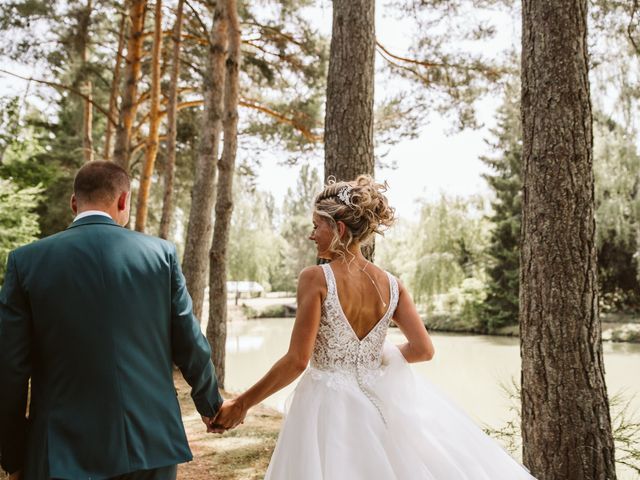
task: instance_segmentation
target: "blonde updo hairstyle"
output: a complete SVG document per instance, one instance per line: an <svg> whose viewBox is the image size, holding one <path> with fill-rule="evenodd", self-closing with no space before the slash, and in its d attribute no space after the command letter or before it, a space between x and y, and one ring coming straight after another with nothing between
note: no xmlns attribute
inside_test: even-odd
<svg viewBox="0 0 640 480"><path fill-rule="evenodd" d="M382 234L394 221L395 209L389 206L385 193L388 187L387 183L377 183L370 175L359 175L355 181L342 181L338 182L330 176L324 189L316 197L314 204L314 212L328 222L334 234L328 251L345 259L349 247L353 244L359 242L363 245L368 245L372 240L375 233ZM340 238L337 222L342 221L346 227L344 235Z"/></svg>

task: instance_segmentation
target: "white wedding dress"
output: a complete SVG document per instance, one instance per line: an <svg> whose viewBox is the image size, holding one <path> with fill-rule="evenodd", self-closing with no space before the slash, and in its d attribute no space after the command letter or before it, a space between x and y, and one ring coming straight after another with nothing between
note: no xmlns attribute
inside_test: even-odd
<svg viewBox="0 0 640 480"><path fill-rule="evenodd" d="M529 473L432 385L416 378L398 348L385 340L389 324L398 302L398 284L394 277L388 274L391 293L388 311L364 339L359 340L346 318L339 302L335 279L329 265L322 265L326 279L328 292L323 304L321 319L310 367L303 375L294 393L265 478L271 480L504 480L534 479Z"/></svg>

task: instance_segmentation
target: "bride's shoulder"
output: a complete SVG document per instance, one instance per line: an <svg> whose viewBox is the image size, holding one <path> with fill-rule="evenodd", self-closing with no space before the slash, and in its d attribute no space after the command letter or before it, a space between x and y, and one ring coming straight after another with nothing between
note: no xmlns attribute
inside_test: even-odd
<svg viewBox="0 0 640 480"><path fill-rule="evenodd" d="M308 296L320 295L320 297L324 298L327 288L323 268L319 266L310 266L303 269L298 276L298 282L297 286L298 296L303 295L310 295Z"/></svg>
<svg viewBox="0 0 640 480"><path fill-rule="evenodd" d="M319 265L313 265L315 266L310 266L303 269L300 273L298 277L298 283L303 282L309 282L313 283L319 280L324 279L324 275L323 268Z"/></svg>

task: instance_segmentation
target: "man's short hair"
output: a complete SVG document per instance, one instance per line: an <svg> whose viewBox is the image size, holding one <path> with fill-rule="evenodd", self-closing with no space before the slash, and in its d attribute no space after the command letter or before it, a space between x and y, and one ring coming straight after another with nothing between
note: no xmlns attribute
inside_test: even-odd
<svg viewBox="0 0 640 480"><path fill-rule="evenodd" d="M130 178L126 171L121 167L112 162L104 161L92 161L81 167L77 173L74 180L74 193L77 201L81 203L91 203L108 204L112 202L123 192L128 192L130 189Z"/></svg>

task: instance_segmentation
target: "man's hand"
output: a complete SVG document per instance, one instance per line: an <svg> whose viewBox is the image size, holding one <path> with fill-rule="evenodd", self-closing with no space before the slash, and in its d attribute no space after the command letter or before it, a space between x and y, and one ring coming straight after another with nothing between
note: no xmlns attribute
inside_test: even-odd
<svg viewBox="0 0 640 480"><path fill-rule="evenodd" d="M212 423L216 427L220 427L226 429L231 429L236 427L240 424L244 422L247 412L242 403L237 399L225 400Z"/></svg>
<svg viewBox="0 0 640 480"><path fill-rule="evenodd" d="M203 422L206 426L208 434L209 433L224 433L225 429L219 426L214 423L214 417L209 417L201 416ZM14 479L9 479L12 480Z"/></svg>
<svg viewBox="0 0 640 480"><path fill-rule="evenodd" d="M12 474L9 475L9 480L21 480L21 476L22 472L21 471L17 471Z"/></svg>

